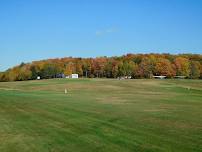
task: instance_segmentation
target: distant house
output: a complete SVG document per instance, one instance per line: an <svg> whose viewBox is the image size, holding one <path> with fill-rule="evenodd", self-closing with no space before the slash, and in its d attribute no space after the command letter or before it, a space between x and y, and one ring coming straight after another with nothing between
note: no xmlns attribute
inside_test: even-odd
<svg viewBox="0 0 202 152"><path fill-rule="evenodd" d="M153 78L160 79L165 79L167 77L165 76L153 76Z"/></svg>
<svg viewBox="0 0 202 152"><path fill-rule="evenodd" d="M77 74L72 74L67 76L64 78L69 78L78 79L79 77L79 75Z"/></svg>
<svg viewBox="0 0 202 152"><path fill-rule="evenodd" d="M37 80L40 80L41 79L40 76L37 76Z"/></svg>

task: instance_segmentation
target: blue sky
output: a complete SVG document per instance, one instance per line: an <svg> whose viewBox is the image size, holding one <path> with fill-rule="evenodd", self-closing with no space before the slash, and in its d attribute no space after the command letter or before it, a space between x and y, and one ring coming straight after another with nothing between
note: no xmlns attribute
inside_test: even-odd
<svg viewBox="0 0 202 152"><path fill-rule="evenodd" d="M147 53L151 52L160 53L197 53L202 54L202 0L0 0L0 71L4 70L22 62L29 62L33 60L70 56L81 57L110 56L120 55L128 53Z"/></svg>

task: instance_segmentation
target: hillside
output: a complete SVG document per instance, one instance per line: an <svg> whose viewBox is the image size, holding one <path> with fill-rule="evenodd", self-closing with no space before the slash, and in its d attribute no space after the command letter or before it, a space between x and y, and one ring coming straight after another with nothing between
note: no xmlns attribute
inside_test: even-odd
<svg viewBox="0 0 202 152"><path fill-rule="evenodd" d="M79 77L86 77L91 78L95 77L99 78L103 77L110 78L124 77L141 78L150 78L154 76L162 75L168 78L172 78L176 76L185 76L186 78L195 79L202 78L202 55L192 54L182 54L178 55L166 54L129 54L118 57L109 57L87 58L75 58L69 57L58 59L50 59L39 61L34 61L31 63L23 63L8 70L4 72L0 73L0 81L11 81L34 80L39 76L43 79L56 78L61 77L62 74L67 76L73 73L79 74Z"/></svg>

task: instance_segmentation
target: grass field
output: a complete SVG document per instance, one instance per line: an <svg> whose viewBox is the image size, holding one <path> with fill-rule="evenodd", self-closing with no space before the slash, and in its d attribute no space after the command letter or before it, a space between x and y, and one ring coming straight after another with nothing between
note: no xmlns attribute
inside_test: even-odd
<svg viewBox="0 0 202 152"><path fill-rule="evenodd" d="M106 152L126 152L130 151L145 152L197 152L202 151L202 80L131 80L93 79L81 79L77 80L65 79L54 79L52 80L47 80L20 82L4 82L0 83L0 152L75 152L79 151L86 152L95 152L99 151ZM68 93L64 94L64 88L68 88Z"/></svg>

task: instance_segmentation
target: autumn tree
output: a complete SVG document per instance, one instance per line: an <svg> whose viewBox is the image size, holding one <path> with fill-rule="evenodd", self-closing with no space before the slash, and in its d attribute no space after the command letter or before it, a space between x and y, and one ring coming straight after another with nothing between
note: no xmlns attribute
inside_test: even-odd
<svg viewBox="0 0 202 152"><path fill-rule="evenodd" d="M26 65L22 67L19 69L18 77L17 75L17 80L22 81L26 80L30 80L32 76L32 71L31 73L30 69L28 65Z"/></svg>
<svg viewBox="0 0 202 152"><path fill-rule="evenodd" d="M76 69L75 65L72 61L68 63L67 62L65 69L63 71L66 76L68 76L74 73L76 73Z"/></svg>
<svg viewBox="0 0 202 152"><path fill-rule="evenodd" d="M121 62L123 61L119 62L118 67L118 71L117 75L118 77L122 77L126 75L126 72L125 71L123 62Z"/></svg>
<svg viewBox="0 0 202 152"><path fill-rule="evenodd" d="M0 82L3 82L10 81L8 74L8 70L7 72L1 72L0 75Z"/></svg>
<svg viewBox="0 0 202 152"><path fill-rule="evenodd" d="M195 79L199 78L200 76L200 63L197 61L191 61L190 66L190 78Z"/></svg>
<svg viewBox="0 0 202 152"><path fill-rule="evenodd" d="M176 69L176 75L180 76L184 76L189 77L190 71L190 64L188 59L183 57L177 57L174 62Z"/></svg>
<svg viewBox="0 0 202 152"><path fill-rule="evenodd" d="M91 75L90 71L91 73L91 68L90 59L83 59L82 62L83 75L86 77L89 77L90 73Z"/></svg>
<svg viewBox="0 0 202 152"><path fill-rule="evenodd" d="M70 65L67 65L64 71L64 75L69 76L72 74L72 70Z"/></svg>
<svg viewBox="0 0 202 152"><path fill-rule="evenodd" d="M118 66L119 62L115 60L112 60L111 67L112 71L111 72L112 75L111 76L112 78L116 78L118 75Z"/></svg>
<svg viewBox="0 0 202 152"><path fill-rule="evenodd" d="M109 61L108 61L106 65L104 71L105 69L106 77L108 78L112 78L113 77L112 74L113 61L111 60Z"/></svg>
<svg viewBox="0 0 202 152"><path fill-rule="evenodd" d="M155 68L156 61L154 57L153 56L151 57L144 57L139 65L137 75L138 76L141 78L151 78L153 75Z"/></svg>
<svg viewBox="0 0 202 152"><path fill-rule="evenodd" d="M4 76L4 73L2 72L0 72L0 82L4 81L4 77L3 79Z"/></svg>
<svg viewBox="0 0 202 152"><path fill-rule="evenodd" d="M172 65L168 59L160 58L159 58L156 63L155 68L155 73L153 74L157 75L161 75L169 77L173 77L175 75L174 68L173 70Z"/></svg>
<svg viewBox="0 0 202 152"><path fill-rule="evenodd" d="M202 80L202 63L200 66L200 77Z"/></svg>
<svg viewBox="0 0 202 152"><path fill-rule="evenodd" d="M20 68L16 66L17 67L12 68L14 69L9 69L7 72L7 74L9 81L17 81L18 80L18 76L20 73Z"/></svg>
<svg viewBox="0 0 202 152"><path fill-rule="evenodd" d="M96 58L92 60L92 66L93 74L97 77L103 77L104 76L104 72L106 71L104 71L106 63L106 58L104 57L98 57L100 58Z"/></svg>
<svg viewBox="0 0 202 152"><path fill-rule="evenodd" d="M69 57L44 60L38 61L34 61L31 63L23 63L8 70L0 74L0 81L12 81L23 80L36 79L38 75L42 78L53 78L57 77L62 74L69 75L73 73L78 73L80 77L84 75L87 77L106 77L110 78L125 77L132 76L132 78L150 78L154 75L165 75L168 77L172 77L175 75L181 76L185 76L189 78L202 78L202 55L184 54L179 55L163 54L127 54L127 55L111 57L85 58L75 58Z"/></svg>
<svg viewBox="0 0 202 152"><path fill-rule="evenodd" d="M83 76L83 71L81 62L77 62L76 65L76 72L79 76Z"/></svg>
<svg viewBox="0 0 202 152"><path fill-rule="evenodd" d="M134 63L133 62L132 71L132 78L138 78L138 64Z"/></svg>

